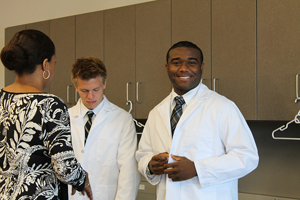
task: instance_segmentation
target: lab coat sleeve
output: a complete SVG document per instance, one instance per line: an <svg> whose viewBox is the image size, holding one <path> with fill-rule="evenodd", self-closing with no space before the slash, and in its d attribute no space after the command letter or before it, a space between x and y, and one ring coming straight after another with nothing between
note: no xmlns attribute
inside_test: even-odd
<svg viewBox="0 0 300 200"><path fill-rule="evenodd" d="M250 130L245 120L239 110L233 102L229 102L220 113L218 117L217 124L217 130L220 137L224 146L225 153L222 155L194 161L200 183L202 188L213 185L227 182L238 179L248 174L258 166L258 160L259 160L257 148L254 139Z"/></svg>
<svg viewBox="0 0 300 200"><path fill-rule="evenodd" d="M153 112L150 112L148 119L143 130L142 136L140 140L138 149L136 153L136 157L138 164L138 169L140 173L144 176L149 183L153 185L157 185L160 181L161 177L161 175L155 175L154 178L151 179L147 176L146 171L148 164L154 155L155 155L152 148L152 141L153 141L151 137L151 123L153 127L151 113Z"/></svg>
<svg viewBox="0 0 300 200"><path fill-rule="evenodd" d="M140 181L140 175L137 169L137 163L135 159L135 154L137 147L137 138L134 124L131 115L128 115L125 120L123 126L122 132L122 136L118 150L117 161L120 170L118 180L118 185L115 200L129 200L136 199L137 194Z"/></svg>

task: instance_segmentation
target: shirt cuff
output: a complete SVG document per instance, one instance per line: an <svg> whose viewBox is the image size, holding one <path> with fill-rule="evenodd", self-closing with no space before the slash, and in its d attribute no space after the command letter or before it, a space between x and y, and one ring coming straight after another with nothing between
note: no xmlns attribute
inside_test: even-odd
<svg viewBox="0 0 300 200"><path fill-rule="evenodd" d="M147 166L146 170L146 174L149 179L153 179L155 175L156 174L151 174L149 167Z"/></svg>

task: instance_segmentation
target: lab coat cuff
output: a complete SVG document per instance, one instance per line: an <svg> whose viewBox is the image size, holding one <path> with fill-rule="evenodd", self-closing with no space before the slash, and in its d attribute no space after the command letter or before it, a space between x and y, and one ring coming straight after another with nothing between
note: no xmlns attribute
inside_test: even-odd
<svg viewBox="0 0 300 200"><path fill-rule="evenodd" d="M204 166L201 161L197 160L199 161L194 161L194 163L197 173L198 178L200 185L201 189L202 188L206 187L210 185L209 181L205 178L203 177L203 173L204 174L206 170Z"/></svg>
<svg viewBox="0 0 300 200"><path fill-rule="evenodd" d="M145 174L144 172L146 180L152 185L156 185L160 182L161 176L162 175L148 174L147 171L147 167L145 170Z"/></svg>

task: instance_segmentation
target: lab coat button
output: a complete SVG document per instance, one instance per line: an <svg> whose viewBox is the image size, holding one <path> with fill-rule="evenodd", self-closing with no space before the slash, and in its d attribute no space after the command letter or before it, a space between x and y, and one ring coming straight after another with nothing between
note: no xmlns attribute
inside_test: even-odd
<svg viewBox="0 0 300 200"><path fill-rule="evenodd" d="M84 150L81 150L82 153L84 153Z"/></svg>

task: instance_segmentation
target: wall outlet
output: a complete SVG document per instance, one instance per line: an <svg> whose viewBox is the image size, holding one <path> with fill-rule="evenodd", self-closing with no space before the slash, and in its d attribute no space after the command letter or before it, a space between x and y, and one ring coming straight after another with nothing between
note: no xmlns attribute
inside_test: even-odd
<svg viewBox="0 0 300 200"><path fill-rule="evenodd" d="M139 190L145 190L145 185L144 184L140 184L139 186Z"/></svg>

